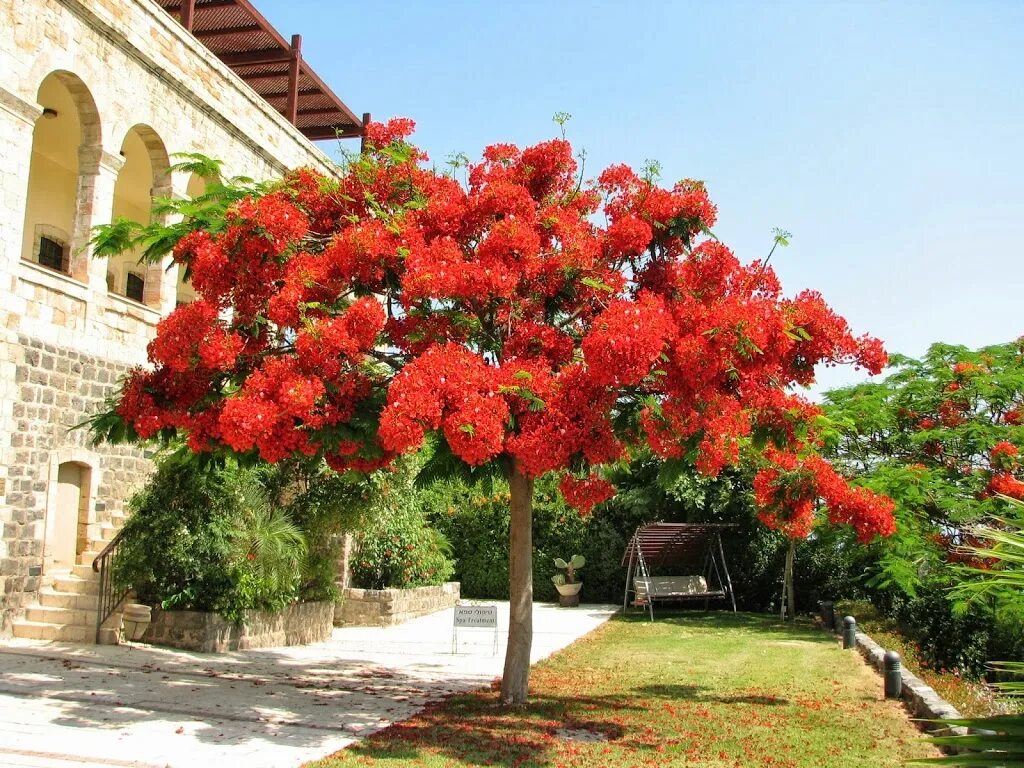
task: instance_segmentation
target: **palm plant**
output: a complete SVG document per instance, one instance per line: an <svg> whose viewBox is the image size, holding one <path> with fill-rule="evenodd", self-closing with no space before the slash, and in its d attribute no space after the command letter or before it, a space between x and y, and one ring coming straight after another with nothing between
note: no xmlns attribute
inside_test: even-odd
<svg viewBox="0 0 1024 768"><path fill-rule="evenodd" d="M963 567L963 571L976 577L962 581L952 592L952 598L967 602L985 597L1011 594L1017 598L1024 593L1024 504L1017 500L1003 497L1021 516L1017 518L995 518L988 524L973 526L966 532L979 544L961 547L958 552L992 567ZM941 721L945 724L970 728L972 732L965 735L936 737L933 743L963 752L959 754L912 762L923 764L1007 768L1024 766L1024 714L1011 714L985 718ZM994 684L1000 692L1009 697L1024 697L1024 680L1010 680ZM1024 676L1024 662L994 662L991 666L995 670L1012 675Z"/></svg>
<svg viewBox="0 0 1024 768"><path fill-rule="evenodd" d="M239 480L237 491L239 498L238 512L230 536L232 550L231 557L244 585L252 591L255 605L263 601L259 598L279 596L276 602L294 597L300 582L302 566L307 547L303 532L291 520L285 510L271 502L262 486L250 472Z"/></svg>

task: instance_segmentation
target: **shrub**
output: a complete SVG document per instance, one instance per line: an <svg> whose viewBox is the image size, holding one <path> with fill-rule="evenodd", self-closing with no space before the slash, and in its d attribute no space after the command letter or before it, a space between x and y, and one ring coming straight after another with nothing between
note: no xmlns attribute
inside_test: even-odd
<svg viewBox="0 0 1024 768"><path fill-rule="evenodd" d="M122 541L112 567L112 579L120 588L134 588L140 601L170 609L214 611L236 622L247 609L275 610L296 600L306 545L302 533L288 517L286 512L270 504L259 473L231 466L221 469L194 458L172 455L161 460L153 477L128 503L133 513L123 528Z"/></svg>
<svg viewBox="0 0 1024 768"><path fill-rule="evenodd" d="M439 484L429 489L423 501L432 523L450 541L454 558L454 576L460 583L460 592L464 597L480 599L507 599L509 584L508 539L510 518L507 498L491 499L475 493L467 486L453 482Z"/></svg>
<svg viewBox="0 0 1024 768"><path fill-rule="evenodd" d="M367 490L369 524L355 535L355 555L350 565L354 586L368 589L399 588L438 585L450 579L454 571L450 545L443 533L430 527L417 498L414 482L422 457L400 459L395 471L377 473L372 479L372 488Z"/></svg>
<svg viewBox="0 0 1024 768"><path fill-rule="evenodd" d="M481 599L508 599L508 555L509 499L507 486L502 480L494 479L471 484L456 480L434 483L421 494L420 502L432 523L451 541L455 560L455 577L461 582L461 593L467 597ZM610 522L596 515L583 516L565 504L557 490L557 477L551 475L536 479L534 496L533 557L534 600L555 601L558 595L550 578L557 572L552 560L568 552L582 554L589 565L583 578L585 599L589 602L616 602L621 599L624 571L619 565L626 540Z"/></svg>
<svg viewBox="0 0 1024 768"><path fill-rule="evenodd" d="M450 545L441 533L428 527L416 508L403 508L383 515L370 524L366 529L356 534L356 554L351 566L354 586L367 589L404 588L442 584L449 579L454 571Z"/></svg>
<svg viewBox="0 0 1024 768"><path fill-rule="evenodd" d="M337 597L338 570L341 559L345 533L357 530L370 516L381 480L377 476L358 477L329 470L322 462L303 462L294 467L283 469L290 481L277 491L290 517L305 534L307 551L302 564L298 598L304 601L334 601Z"/></svg>

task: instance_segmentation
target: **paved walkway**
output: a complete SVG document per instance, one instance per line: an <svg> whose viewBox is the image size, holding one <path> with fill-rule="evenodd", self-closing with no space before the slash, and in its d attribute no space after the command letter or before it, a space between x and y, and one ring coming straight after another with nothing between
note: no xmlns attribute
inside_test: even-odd
<svg viewBox="0 0 1024 768"><path fill-rule="evenodd" d="M214 656L134 644L122 646L79 646L14 640L0 649L0 765L15 768L66 768L70 766L156 768L214 767L287 768L337 751L364 735L411 716L431 700L484 686L502 673L508 615L508 603L499 603L498 647L495 652L493 629L459 629L457 654L452 654L454 612L450 609L391 628L336 628L331 641L309 646L246 651ZM603 624L615 610L610 606L583 606L571 610L537 603L534 614L533 661L543 658Z"/></svg>

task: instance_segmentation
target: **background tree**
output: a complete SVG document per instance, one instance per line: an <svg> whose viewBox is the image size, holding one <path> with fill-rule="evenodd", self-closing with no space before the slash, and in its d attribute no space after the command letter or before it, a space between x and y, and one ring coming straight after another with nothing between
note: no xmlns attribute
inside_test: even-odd
<svg viewBox="0 0 1024 768"><path fill-rule="evenodd" d="M987 658L1024 659L1024 599L1011 592L990 594L986 600L949 602L949 588L973 575L958 568L965 563L988 566L964 549L978 542L971 528L980 522L1012 514L1005 497L1024 498L1024 474L1019 454L1024 444L1024 344L1021 340L977 349L935 343L921 360L895 357L894 372L883 381L827 392L824 406L829 426L823 430L827 456L846 472L858 475L858 482L896 501L897 534L871 545L862 564L871 601L900 624L918 642L929 663L975 675L984 673Z"/></svg>
<svg viewBox="0 0 1024 768"><path fill-rule="evenodd" d="M1024 443L1024 340L973 350L960 346L934 344L921 361L901 356L893 358L894 373L881 382L867 383L826 393L825 410L831 425L825 432L828 456L842 469L857 476L864 485L895 500L899 534L879 544L880 556L874 584L883 588L894 588L914 597L923 582L961 557L960 547L968 542L965 528L1006 509L997 494L1024 499L1020 453Z"/></svg>
<svg viewBox="0 0 1024 768"><path fill-rule="evenodd" d="M814 291L785 299L773 270L761 261L746 266L709 233L717 212L699 181L660 187L653 167L641 175L619 164L584 184L568 141L555 139L522 150L503 143L486 148L482 162L465 166L465 184L426 166L424 154L407 142L413 123L395 120L367 127L368 152L350 160L337 179L301 170L230 205L221 221L212 222L207 208L195 229L180 223L173 257L187 268L199 298L162 320L148 353L154 368L131 373L113 410L94 419L96 433L109 438L168 440L183 435L194 452L228 452L275 462L294 455L322 455L336 471L368 472L420 448L430 434L438 442L424 471L498 472L508 480L511 512L509 549L510 625L501 696L506 704L526 701L532 633L531 505L537 476L563 472L559 491L584 514L615 491L595 469L625 460L633 446L646 445L663 458L684 458L712 477L749 448L782 478L801 471L806 488L771 498L771 519L801 526L808 493L824 497L835 520L854 524L862 536L891 530L887 502L863 490L850 488L815 455L809 421L816 411L788 388L811 383L817 363L852 363L878 372L886 360L878 340L856 337ZM163 242L155 231L142 231L147 242Z"/></svg>

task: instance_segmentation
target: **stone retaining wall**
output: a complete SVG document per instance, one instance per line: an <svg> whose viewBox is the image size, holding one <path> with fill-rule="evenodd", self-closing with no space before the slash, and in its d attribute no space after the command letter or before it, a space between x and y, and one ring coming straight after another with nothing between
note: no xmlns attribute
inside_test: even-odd
<svg viewBox="0 0 1024 768"><path fill-rule="evenodd" d="M334 611L334 623L338 626L391 626L453 606L458 602L460 595L460 583L449 582L442 585L407 589L370 590L353 588L344 589Z"/></svg>
<svg viewBox="0 0 1024 768"><path fill-rule="evenodd" d="M328 602L297 603L280 612L246 611L242 624L235 624L214 613L194 611L164 611L154 608L152 622L143 637L143 642L202 652L213 653L256 648L300 645L325 641L331 637L334 605Z"/></svg>

